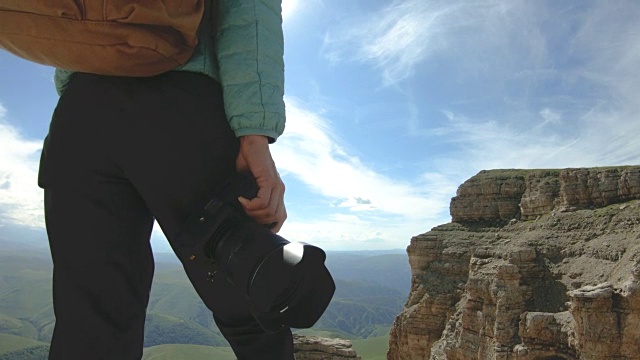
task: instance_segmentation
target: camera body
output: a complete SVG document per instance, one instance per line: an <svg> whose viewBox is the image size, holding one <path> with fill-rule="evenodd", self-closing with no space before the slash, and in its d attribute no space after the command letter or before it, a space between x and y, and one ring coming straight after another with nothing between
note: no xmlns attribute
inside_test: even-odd
<svg viewBox="0 0 640 360"><path fill-rule="evenodd" d="M325 264L326 254L321 248L301 242L291 242L272 232L246 215L237 200L238 196L253 198L257 192L257 186L251 175L239 173L224 184L216 196L201 210L191 215L178 236L178 241L189 262L194 262L206 277L220 272L229 282L244 292L249 300L252 314L263 329L268 332L276 332L283 327L306 328L313 326L326 309L335 291L335 284Z"/></svg>

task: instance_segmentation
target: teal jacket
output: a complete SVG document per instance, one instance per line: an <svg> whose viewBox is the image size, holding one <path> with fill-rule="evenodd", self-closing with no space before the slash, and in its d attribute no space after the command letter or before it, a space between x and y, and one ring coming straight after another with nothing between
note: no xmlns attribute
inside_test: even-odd
<svg viewBox="0 0 640 360"><path fill-rule="evenodd" d="M284 66L283 55L284 51L281 10L281 0L219 0L219 8L217 12L218 32L201 32L198 45L189 62L174 71L188 71L206 74L220 83L222 87L226 114L231 127L237 136L250 135L264 135L274 141L282 134L285 125L284 86ZM62 94L73 72L56 68L55 81L58 93Z"/></svg>

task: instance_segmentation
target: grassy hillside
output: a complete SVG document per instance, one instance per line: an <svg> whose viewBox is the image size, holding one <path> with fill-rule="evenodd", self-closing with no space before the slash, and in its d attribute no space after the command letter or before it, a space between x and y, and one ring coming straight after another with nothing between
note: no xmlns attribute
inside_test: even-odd
<svg viewBox="0 0 640 360"><path fill-rule="evenodd" d="M345 280L358 280L390 287L397 290L406 297L410 291L411 271L406 252L401 253L381 254L377 253L359 252L328 252L326 263L334 278Z"/></svg>
<svg viewBox="0 0 640 360"><path fill-rule="evenodd" d="M215 332L205 328L195 322L179 318L164 314L148 313L145 323L145 335L144 346L147 347L169 343L186 344L217 346L227 346L226 342L219 332Z"/></svg>
<svg viewBox="0 0 640 360"><path fill-rule="evenodd" d="M234 360L236 359L230 347L216 347L196 345L166 344L167 345L162 345L145 348L142 360L209 360L213 359L220 360Z"/></svg>
<svg viewBox="0 0 640 360"><path fill-rule="evenodd" d="M166 344L143 349L144 353L142 360L208 360L212 359L223 360L236 360L230 348L193 345L184 345ZM352 340L354 350L360 355L363 360L386 360L386 355L388 348L389 335L362 339Z"/></svg>
<svg viewBox="0 0 640 360"><path fill-rule="evenodd" d="M31 347L7 353L5 353L0 355L0 360L48 360L49 346L47 345L42 345L40 346Z"/></svg>
<svg viewBox="0 0 640 360"><path fill-rule="evenodd" d="M0 313L0 333L5 334L9 334L33 339L37 339L37 329L27 321L14 318Z"/></svg>
<svg viewBox="0 0 640 360"><path fill-rule="evenodd" d="M406 294L392 287L368 281L358 280L343 280L336 278L336 293L329 308L313 329L349 339L371 337L379 327L390 326L406 300ZM156 314L165 314L194 323L219 335L219 333L208 310L197 297L179 265L165 263L158 266L155 277L148 312ZM376 255L372 261L381 260L389 261L384 255ZM351 257L343 259L351 261Z"/></svg>
<svg viewBox="0 0 640 360"><path fill-rule="evenodd" d="M27 253L7 251L0 258L0 333L12 334L46 342L50 340L54 318L51 302L51 278L52 268L51 261L45 253Z"/></svg>
<svg viewBox="0 0 640 360"><path fill-rule="evenodd" d="M386 332L407 298L398 282L405 277L406 254L383 254L378 252L338 253L330 252L327 261L336 281L337 288L334 298L327 311L314 328L299 332L327 337L337 337L354 340L360 338L377 338ZM20 250L16 243L4 248L0 240L0 326L0 335L25 339L33 343L0 341L0 354L12 354L10 358L36 358L47 351L42 346L50 341L54 324L54 317L51 301L51 280L52 266L48 251ZM145 331L145 345L158 351L163 350L155 345L166 344L185 344L215 346L227 346L226 342L220 334L209 311L203 304L190 284L180 265L175 262L157 262ZM171 261L171 256L158 256L162 260Z"/></svg>
<svg viewBox="0 0 640 360"><path fill-rule="evenodd" d="M169 344L145 348L144 353L143 360L207 360L211 359L228 360L236 359L235 358L230 348L192 345L181 345ZM389 335L389 329L387 326L384 330L385 335L361 339L352 340L353 348L363 360L386 360L386 354L388 349ZM296 332L306 335L329 337L333 334L321 331L304 330Z"/></svg>
<svg viewBox="0 0 640 360"><path fill-rule="evenodd" d="M366 339L358 339L352 340L353 348L363 360L386 360L387 358L386 354L387 354L389 342L389 328L386 328L386 335L379 336L375 337L371 337Z"/></svg>
<svg viewBox="0 0 640 360"><path fill-rule="evenodd" d="M35 340L28 338L7 334L0 334L0 355L4 355L4 354L27 348L38 346L47 345L46 343Z"/></svg>
<svg viewBox="0 0 640 360"><path fill-rule="evenodd" d="M326 330L336 333L341 333L351 335L343 338L365 338L378 335L377 331L381 327L389 327L402 308L405 298L399 291L392 288L362 281L336 280L336 292L334 298L327 309L314 328Z"/></svg>
<svg viewBox="0 0 640 360"><path fill-rule="evenodd" d="M215 332L218 331L210 312L197 295L180 265L160 263L157 267L152 288L150 301L147 309L148 313L167 314L182 319L194 322L205 328Z"/></svg>

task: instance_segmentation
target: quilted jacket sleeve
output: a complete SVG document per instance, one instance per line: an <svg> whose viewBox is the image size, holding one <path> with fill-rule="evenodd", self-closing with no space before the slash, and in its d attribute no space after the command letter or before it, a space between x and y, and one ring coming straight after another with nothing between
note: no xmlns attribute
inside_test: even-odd
<svg viewBox="0 0 640 360"><path fill-rule="evenodd" d="M222 85L226 112L230 125L237 136L250 135L266 135L273 143L282 133L285 125L284 84L284 51L281 6L281 0L220 0L220 6L216 47L220 81Z"/></svg>

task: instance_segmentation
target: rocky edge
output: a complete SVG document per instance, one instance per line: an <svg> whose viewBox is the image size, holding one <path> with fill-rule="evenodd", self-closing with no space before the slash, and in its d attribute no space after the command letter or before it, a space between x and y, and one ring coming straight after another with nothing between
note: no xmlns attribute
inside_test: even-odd
<svg viewBox="0 0 640 360"><path fill-rule="evenodd" d="M482 171L460 186L450 205L452 221L413 238L407 250L412 271L412 289L403 311L396 319L391 331L388 359L452 359L456 360L485 359L517 360L640 359L640 166L553 170L502 170Z"/></svg>

